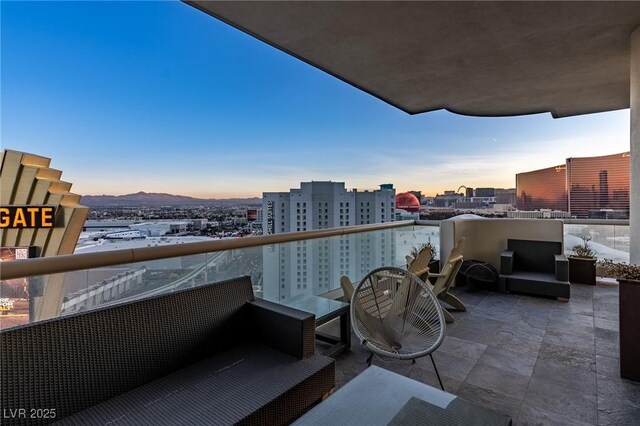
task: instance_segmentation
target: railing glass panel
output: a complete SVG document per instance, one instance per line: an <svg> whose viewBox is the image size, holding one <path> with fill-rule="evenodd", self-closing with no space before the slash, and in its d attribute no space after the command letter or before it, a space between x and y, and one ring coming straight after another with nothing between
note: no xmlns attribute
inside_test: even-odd
<svg viewBox="0 0 640 426"><path fill-rule="evenodd" d="M405 266L405 257L412 248L430 241L439 250L439 226L414 225L275 244L221 251L55 274L0 281L0 328L5 328L62 315L170 292L244 275L251 276L256 296L275 301L283 301L301 295L317 295L340 289L340 276L346 275L355 283L371 270L383 266ZM570 255L574 245L582 242L581 236L589 236L599 259L611 259L616 262L629 262L629 226L622 224L573 223L564 225L565 252ZM440 258L448 254L438 253Z"/></svg>
<svg viewBox="0 0 640 426"><path fill-rule="evenodd" d="M7 307L0 316L0 329L54 317L162 294L244 275L251 276L256 296L275 301L282 301L301 295L318 295L340 288L340 277L345 274L355 283L372 269L383 266L402 266L412 248L429 241L439 246L439 226L408 226L328 237L155 260L123 265L3 281L0 296Z"/></svg>
<svg viewBox="0 0 640 426"><path fill-rule="evenodd" d="M583 243L583 236L592 238L590 242L597 255L598 259L610 259L616 262L624 262L628 263L630 259L630 237L628 225L613 225L601 224L564 224L564 237L565 253L568 255L573 253L573 246Z"/></svg>

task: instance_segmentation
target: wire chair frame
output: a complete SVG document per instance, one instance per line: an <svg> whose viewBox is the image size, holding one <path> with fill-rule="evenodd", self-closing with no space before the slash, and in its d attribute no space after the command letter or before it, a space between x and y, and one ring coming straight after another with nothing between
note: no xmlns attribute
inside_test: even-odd
<svg viewBox="0 0 640 426"><path fill-rule="evenodd" d="M362 344L373 353L388 357L405 360L413 360L430 354L438 348L444 339L446 324L440 304L428 285L415 275L403 269L394 267L382 267L369 272L355 287L351 301L351 319L354 332Z"/></svg>

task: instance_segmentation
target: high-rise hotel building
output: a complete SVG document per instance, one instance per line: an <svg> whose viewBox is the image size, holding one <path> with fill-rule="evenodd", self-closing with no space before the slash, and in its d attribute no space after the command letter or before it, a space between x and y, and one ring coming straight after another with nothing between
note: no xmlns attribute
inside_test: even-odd
<svg viewBox="0 0 640 426"><path fill-rule="evenodd" d="M370 270L380 266L395 264L395 238L392 230L382 230L374 232L343 235L334 237L295 241L290 243L269 245L263 248L263 281L278 284L265 287L264 297L269 300L283 300L303 294L321 294L338 286L342 275L348 276L353 280L359 280ZM263 234L270 234L294 231L302 231L394 221L395 199L395 190L392 185L381 185L379 190L368 191L346 190L343 182L302 182L300 189L293 189L289 192L273 193L263 193Z"/></svg>
<svg viewBox="0 0 640 426"><path fill-rule="evenodd" d="M557 166L516 175L517 209L527 211L545 209L565 211L578 218L598 217L600 213L607 211L617 212L628 217L630 202L630 157L629 152L610 155L593 157L567 158L565 164Z"/></svg>
<svg viewBox="0 0 640 426"><path fill-rule="evenodd" d="M263 192L263 235L274 234L285 232L314 230L337 227L389 222L394 220L395 198L395 190L391 184L380 185L380 189L371 191L346 190L344 182L311 181L313 182L302 182L300 189L292 189L288 192Z"/></svg>
<svg viewBox="0 0 640 426"><path fill-rule="evenodd" d="M567 175L568 207L571 215L580 218L592 217L594 213L603 210L610 210L628 213L630 206L630 154L624 153L605 156L581 158L567 158Z"/></svg>
<svg viewBox="0 0 640 426"><path fill-rule="evenodd" d="M560 165L533 171L516 174L516 206L518 210L529 211L540 210L545 209L563 211L568 211L566 183L567 176L565 163Z"/></svg>

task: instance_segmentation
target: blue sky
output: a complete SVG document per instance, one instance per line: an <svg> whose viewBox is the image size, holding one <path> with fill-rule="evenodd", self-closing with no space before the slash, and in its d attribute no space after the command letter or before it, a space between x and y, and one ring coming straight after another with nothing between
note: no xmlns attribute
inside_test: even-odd
<svg viewBox="0 0 640 426"><path fill-rule="evenodd" d="M410 116L180 2L1 2L1 147L52 157L52 167L64 170L63 179L74 183L73 191L82 194L122 194L139 191L164 192L204 197L260 196L263 191L285 191L306 180L344 181L349 188L374 188L381 183L393 182L398 190L421 190L429 195L463 186L515 187L515 173L560 164L568 157L610 154L629 150L629 110L555 120L548 114L508 118L477 118L460 116L443 111Z"/></svg>

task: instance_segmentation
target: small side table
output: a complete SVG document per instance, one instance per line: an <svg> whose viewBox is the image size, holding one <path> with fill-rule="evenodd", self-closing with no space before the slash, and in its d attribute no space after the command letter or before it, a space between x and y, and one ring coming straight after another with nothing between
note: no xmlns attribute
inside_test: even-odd
<svg viewBox="0 0 640 426"><path fill-rule="evenodd" d="M316 318L316 328L336 318L340 317L340 332L338 337L316 331L316 339L333 345L321 354L334 358L341 353L349 349L351 345L351 328L350 305L346 303L321 297L304 295L295 297L288 300L280 301L278 303L303 311L315 314Z"/></svg>

